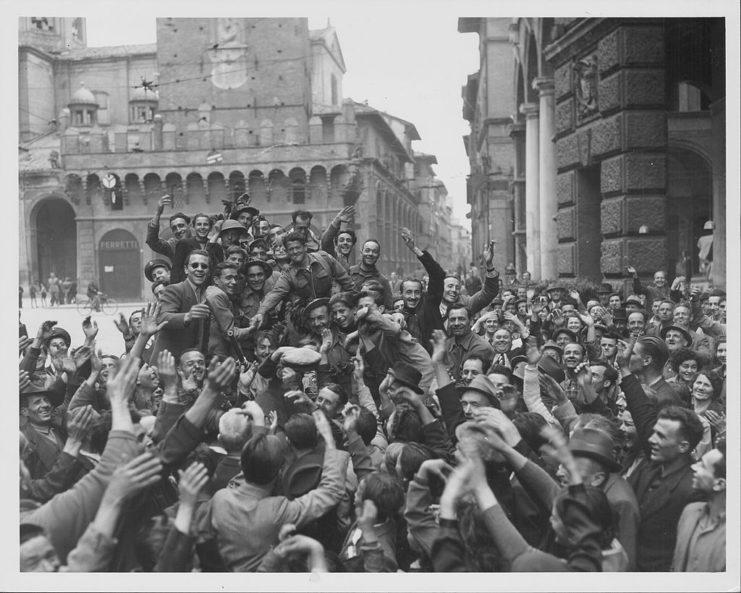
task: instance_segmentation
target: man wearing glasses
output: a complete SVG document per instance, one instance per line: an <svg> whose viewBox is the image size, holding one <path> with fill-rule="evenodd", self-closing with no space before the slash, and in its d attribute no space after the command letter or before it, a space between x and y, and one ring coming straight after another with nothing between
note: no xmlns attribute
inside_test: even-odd
<svg viewBox="0 0 741 593"><path fill-rule="evenodd" d="M186 277L184 281L167 286L161 297L161 311L157 322L168 322L159 333L150 360L155 360L160 351L167 349L176 359L186 350L192 348L200 348L208 334L209 307L205 302L205 291L210 272L209 253L202 250L193 250L186 259L185 270Z"/></svg>

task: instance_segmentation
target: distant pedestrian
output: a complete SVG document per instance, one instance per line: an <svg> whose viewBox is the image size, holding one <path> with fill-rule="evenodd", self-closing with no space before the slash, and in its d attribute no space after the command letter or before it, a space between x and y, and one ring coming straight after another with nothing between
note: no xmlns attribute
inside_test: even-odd
<svg viewBox="0 0 741 593"><path fill-rule="evenodd" d="M46 286L42 283L40 283L41 290L41 294L42 306L45 307L47 306L46 299L47 295L47 291Z"/></svg>
<svg viewBox="0 0 741 593"><path fill-rule="evenodd" d="M35 284L32 281L29 286L29 292L31 304L32 309L33 308L37 308L38 304L37 303L37 293Z"/></svg>
<svg viewBox="0 0 741 593"><path fill-rule="evenodd" d="M19 308L23 309L23 297L24 291L23 287L19 285Z"/></svg>

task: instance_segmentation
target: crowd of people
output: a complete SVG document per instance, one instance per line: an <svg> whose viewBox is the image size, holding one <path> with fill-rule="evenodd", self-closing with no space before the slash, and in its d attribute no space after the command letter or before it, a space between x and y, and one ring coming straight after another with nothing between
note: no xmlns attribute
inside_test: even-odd
<svg viewBox="0 0 741 593"><path fill-rule="evenodd" d="M67 304L71 304L76 301L77 287L77 281L67 276L63 278L57 276L54 272L50 272L46 282L37 282L32 280L28 286L28 297L31 308L46 307L48 306L52 307ZM19 308L23 308L25 291L23 287L19 285ZM48 303L47 296L49 297Z"/></svg>
<svg viewBox="0 0 741 593"><path fill-rule="evenodd" d="M273 224L254 207L245 193L219 215L173 213L169 218L170 238L161 237L160 219L173 198L164 195L148 228L146 242L157 255L142 270L152 287L152 303L107 327L88 317L82 322L85 343L72 345L69 331L49 320L20 339L20 566L22 571L318 572L725 571L726 413L726 296L721 290L701 292L680 276L670 282L660 269L646 285L631 266L620 284L540 284L494 269L494 243L481 256L482 271L464 279L447 271L403 228L400 238L419 260L420 274L385 278L377 266L384 245L372 238L357 246L352 205L341 210L321 235L311 230L312 213L297 210L289 227ZM121 349L106 353L96 347L97 332L120 331Z"/></svg>

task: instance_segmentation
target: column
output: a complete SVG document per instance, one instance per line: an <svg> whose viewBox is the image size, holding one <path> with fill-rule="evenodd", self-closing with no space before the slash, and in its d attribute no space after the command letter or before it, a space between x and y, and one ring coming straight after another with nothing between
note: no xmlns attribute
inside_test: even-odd
<svg viewBox="0 0 741 593"><path fill-rule="evenodd" d="M713 135L712 155L713 183L713 192L712 219L715 225L713 244L713 261L711 275L712 284L716 287L726 290L726 192L725 131L726 127L725 98L723 98L711 103L710 107ZM691 247L696 250L696 245Z"/></svg>
<svg viewBox="0 0 741 593"><path fill-rule="evenodd" d="M539 177L539 139L540 133L539 126L538 105L531 103L525 103L520 106L520 112L526 116L526 159L525 172L526 182L525 186L526 202L526 244L528 268L532 275L533 280L538 281L542 280L541 271L540 214L539 193L540 184Z"/></svg>
<svg viewBox="0 0 741 593"><path fill-rule="evenodd" d="M556 279L558 275L557 255L558 249L558 240L555 221L557 210L556 181L556 162L554 137L555 133L555 95L553 78L545 77L538 77L533 82L533 88L539 92L540 107L539 112L539 161L540 165L539 178L540 223L541 237L541 279Z"/></svg>
<svg viewBox="0 0 741 593"><path fill-rule="evenodd" d="M514 173L512 185L512 194L514 221L514 262L518 276L527 271L526 242L525 175L525 125L518 121L514 120L510 132L510 136L513 140L514 150Z"/></svg>

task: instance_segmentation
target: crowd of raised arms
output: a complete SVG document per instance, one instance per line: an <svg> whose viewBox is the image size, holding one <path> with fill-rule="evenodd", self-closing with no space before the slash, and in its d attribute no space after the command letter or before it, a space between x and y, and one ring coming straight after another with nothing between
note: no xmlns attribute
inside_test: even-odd
<svg viewBox="0 0 741 593"><path fill-rule="evenodd" d="M344 207L321 234L311 230L312 213L296 211L288 228L273 224L252 206L246 193L216 216L171 214L169 239L160 238L160 217L173 198L164 195L147 230L147 243L157 255L143 269L154 296L144 308L110 323L83 319L84 344L72 344L69 331L49 320L20 340L20 566L22 571L227 571L292 572L725 571L726 296L722 291L692 289L687 279L656 271L650 285L630 266L620 284L537 283L495 270L493 243L463 277L447 271L402 228L400 238L421 264L416 270L384 276L376 266L384 246L372 238L356 246L353 206ZM121 332L120 348L111 353L96 348L97 332Z"/></svg>

